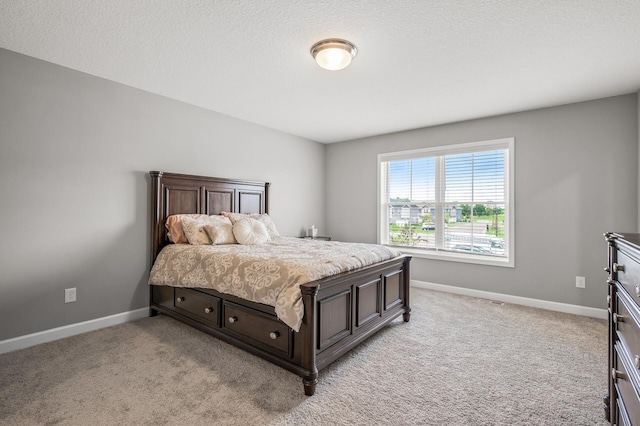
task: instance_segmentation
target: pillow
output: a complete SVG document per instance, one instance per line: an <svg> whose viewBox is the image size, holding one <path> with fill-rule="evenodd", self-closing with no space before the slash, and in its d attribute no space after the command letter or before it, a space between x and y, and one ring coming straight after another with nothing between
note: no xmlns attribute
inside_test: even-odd
<svg viewBox="0 0 640 426"><path fill-rule="evenodd" d="M240 213L224 212L219 213L224 216L229 218L234 225L236 223L235 222L240 220L246 217L254 217L258 215L259 214L248 214Z"/></svg>
<svg viewBox="0 0 640 426"><path fill-rule="evenodd" d="M259 221L265 225L269 235L269 239L273 239L280 236L273 221L270 216L266 213L260 214L249 214L239 213L221 212L221 214L229 218L231 221L233 223L244 218L249 217Z"/></svg>
<svg viewBox="0 0 640 426"><path fill-rule="evenodd" d="M263 223L262 223L257 220L250 217L245 217L235 222L233 226L233 233L239 244L246 245L250 245L263 244L269 240L269 235L267 230Z"/></svg>
<svg viewBox="0 0 640 426"><path fill-rule="evenodd" d="M211 244L217 245L218 244L238 244L233 233L233 226L230 219L227 217L219 215L209 216L209 223L203 227L211 241Z"/></svg>
<svg viewBox="0 0 640 426"><path fill-rule="evenodd" d="M189 243L193 245L206 245L211 244L208 234L204 230L205 225L209 224L209 215L204 217L183 217L181 221L184 233L186 236Z"/></svg>
<svg viewBox="0 0 640 426"><path fill-rule="evenodd" d="M188 239L184 233L182 225L182 218L186 217L199 218L208 216L204 214L176 214L168 217L166 221L165 226L168 232L169 240L177 244L183 243L185 244L189 243Z"/></svg>

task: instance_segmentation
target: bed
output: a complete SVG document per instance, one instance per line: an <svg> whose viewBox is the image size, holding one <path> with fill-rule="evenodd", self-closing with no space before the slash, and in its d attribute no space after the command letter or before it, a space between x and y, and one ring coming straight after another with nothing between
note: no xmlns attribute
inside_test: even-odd
<svg viewBox="0 0 640 426"><path fill-rule="evenodd" d="M275 306L235 295L233 291L220 291L183 282L171 285L170 279L160 285L150 283L150 315L164 314L181 321L293 372L301 377L306 395L313 395L318 381L318 372L386 325L401 316L406 323L410 318L410 256L399 255L388 259L296 285L300 310L298 322L283 317L282 310ZM268 216L270 183L151 171L151 251L153 268L173 250L175 256L189 249L188 244L172 244L165 226L170 216L188 214L218 215L222 213ZM296 244L324 244L300 239L291 243ZM252 247L252 251L267 249L261 247ZM205 251L206 246L195 250Z"/></svg>

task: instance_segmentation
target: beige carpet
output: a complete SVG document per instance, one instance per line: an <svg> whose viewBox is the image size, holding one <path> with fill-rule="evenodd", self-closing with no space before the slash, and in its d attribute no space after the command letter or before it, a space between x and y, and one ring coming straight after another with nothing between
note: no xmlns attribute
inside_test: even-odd
<svg viewBox="0 0 640 426"><path fill-rule="evenodd" d="M413 288L412 293L413 314L410 323L397 321L321 372L315 396L305 398L300 377L164 316L148 318L6 354L0 356L0 425L340 425L605 425L601 398L606 392L606 321Z"/></svg>

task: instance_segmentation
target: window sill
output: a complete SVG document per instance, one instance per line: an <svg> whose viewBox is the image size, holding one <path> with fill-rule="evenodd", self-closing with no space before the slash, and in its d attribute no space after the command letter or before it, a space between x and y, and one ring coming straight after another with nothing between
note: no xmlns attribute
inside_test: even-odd
<svg viewBox="0 0 640 426"><path fill-rule="evenodd" d="M407 254L417 258L421 258L437 260L476 264L490 266L507 267L511 268L515 267L513 258L499 257L472 255L447 251L442 251L418 249L406 247L390 246L402 252L403 254Z"/></svg>

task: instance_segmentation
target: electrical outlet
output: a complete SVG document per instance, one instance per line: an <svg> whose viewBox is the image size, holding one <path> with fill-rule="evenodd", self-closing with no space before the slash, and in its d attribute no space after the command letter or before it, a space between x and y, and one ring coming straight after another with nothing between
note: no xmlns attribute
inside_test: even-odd
<svg viewBox="0 0 640 426"><path fill-rule="evenodd" d="M576 276L576 287L579 288L585 288L585 286L586 282L585 277Z"/></svg>
<svg viewBox="0 0 640 426"><path fill-rule="evenodd" d="M76 288L68 288L70 289L65 289L65 303L69 303L77 301L76 300Z"/></svg>

